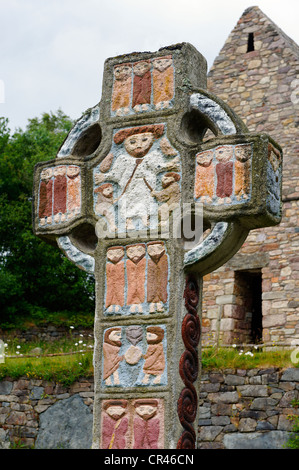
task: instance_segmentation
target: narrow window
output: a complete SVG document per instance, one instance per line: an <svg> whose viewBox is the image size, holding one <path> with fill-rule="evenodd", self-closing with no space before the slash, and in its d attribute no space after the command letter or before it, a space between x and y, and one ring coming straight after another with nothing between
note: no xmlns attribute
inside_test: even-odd
<svg viewBox="0 0 299 470"><path fill-rule="evenodd" d="M252 32L251 31L248 35L247 52L255 51L254 50L254 33Z"/></svg>
<svg viewBox="0 0 299 470"><path fill-rule="evenodd" d="M236 328L239 332L239 336L243 343L260 343L262 340L262 275L260 270L250 270L246 271L235 271L235 291L237 299L237 313L238 320L236 320Z"/></svg>

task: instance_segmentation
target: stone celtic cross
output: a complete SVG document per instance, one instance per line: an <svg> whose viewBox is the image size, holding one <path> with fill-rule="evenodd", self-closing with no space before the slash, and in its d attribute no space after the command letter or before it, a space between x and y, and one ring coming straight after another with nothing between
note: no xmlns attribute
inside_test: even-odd
<svg viewBox="0 0 299 470"><path fill-rule="evenodd" d="M99 104L85 113L76 123L59 150L56 159L36 165L34 185L34 230L36 235L51 243L56 242L65 255L79 267L96 276L96 294L94 366L95 387L93 448L127 449L196 448L197 397L200 374L200 324L202 281L204 275L216 269L233 256L245 240L249 230L279 223L281 215L281 179L282 151L267 134L250 134L243 123L226 104L206 91L206 60L191 44L183 43L161 49L154 53L135 53L108 59L105 63L102 98Z"/></svg>

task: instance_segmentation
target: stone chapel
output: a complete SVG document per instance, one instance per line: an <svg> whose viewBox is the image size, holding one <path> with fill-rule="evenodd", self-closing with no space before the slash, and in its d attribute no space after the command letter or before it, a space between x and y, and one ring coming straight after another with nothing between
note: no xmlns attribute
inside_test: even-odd
<svg viewBox="0 0 299 470"><path fill-rule="evenodd" d="M208 77L208 90L221 98L244 120L250 132L267 133L279 143L284 152L283 175L283 194L282 221L278 226L252 230L239 252L227 263L216 271L204 277L202 332L203 345L262 344L269 348L299 345L299 143L298 139L299 105L299 46L256 6L246 9L229 36L211 68Z"/></svg>

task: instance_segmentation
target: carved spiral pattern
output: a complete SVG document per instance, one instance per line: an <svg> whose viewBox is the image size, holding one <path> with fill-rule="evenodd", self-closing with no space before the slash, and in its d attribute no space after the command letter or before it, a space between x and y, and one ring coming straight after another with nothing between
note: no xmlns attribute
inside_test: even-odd
<svg viewBox="0 0 299 470"><path fill-rule="evenodd" d="M190 274L186 280L186 285L184 293L185 305L187 311L182 324L182 337L186 349L183 353L180 360L179 367L180 375L185 385L179 397L177 407L179 419L184 430L181 435L177 445L177 449L194 449L196 442L196 434L194 430L193 423L196 417L197 409L197 395L196 390L193 384L196 380L198 376L198 359L197 348L200 337L200 325L199 318L197 314L197 307L199 300L199 288L196 279Z"/></svg>

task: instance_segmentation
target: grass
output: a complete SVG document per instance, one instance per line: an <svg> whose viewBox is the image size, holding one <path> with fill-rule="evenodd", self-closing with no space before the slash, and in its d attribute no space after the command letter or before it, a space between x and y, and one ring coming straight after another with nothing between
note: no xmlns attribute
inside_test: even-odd
<svg viewBox="0 0 299 470"><path fill-rule="evenodd" d="M91 377L93 373L92 359L93 353L93 338L89 336L86 337L72 338L71 333L68 337L59 340L48 342L43 341L23 342L14 337L6 340L5 355L5 362L0 364L0 380L9 377L16 379L23 377L30 379L40 379L58 382L66 386L73 383L81 377ZM31 350L38 347L42 349L42 355L34 357L25 357L33 351ZM51 354L58 354L58 355L46 357Z"/></svg>
<svg viewBox="0 0 299 470"><path fill-rule="evenodd" d="M92 354L93 353L89 352L84 354L79 353L72 356L66 356L46 358L30 358L6 359L5 363L0 365L0 380L2 380L6 377L10 377L14 379L22 378L35 379L40 379L58 382L66 386L70 385L76 381L81 377L93 377Z"/></svg>
<svg viewBox="0 0 299 470"><path fill-rule="evenodd" d="M89 335L72 338L72 329L66 338L49 342L42 341L28 342L22 342L18 339L13 337L7 340L5 351L5 362L0 365L0 381L9 376L14 379L24 377L30 379L34 378L58 382L69 386L81 377L93 377L92 359L93 355L93 338ZM221 348L210 347L202 349L202 366L203 370L240 369L265 368L274 367L282 368L295 367L290 358L291 351L283 350L264 351L260 350L243 351L237 348ZM41 348L43 352L43 357L24 357L37 347ZM69 355L57 355L50 357L44 357L48 354L64 354ZM10 358L7 356L15 356Z"/></svg>
<svg viewBox="0 0 299 470"><path fill-rule="evenodd" d="M204 348L202 352L202 368L207 370L212 369L236 369L234 368L246 369L276 367L280 368L295 367L290 358L291 350L280 350L266 351L255 349L246 351L233 348L220 348L211 347L207 348Z"/></svg>

